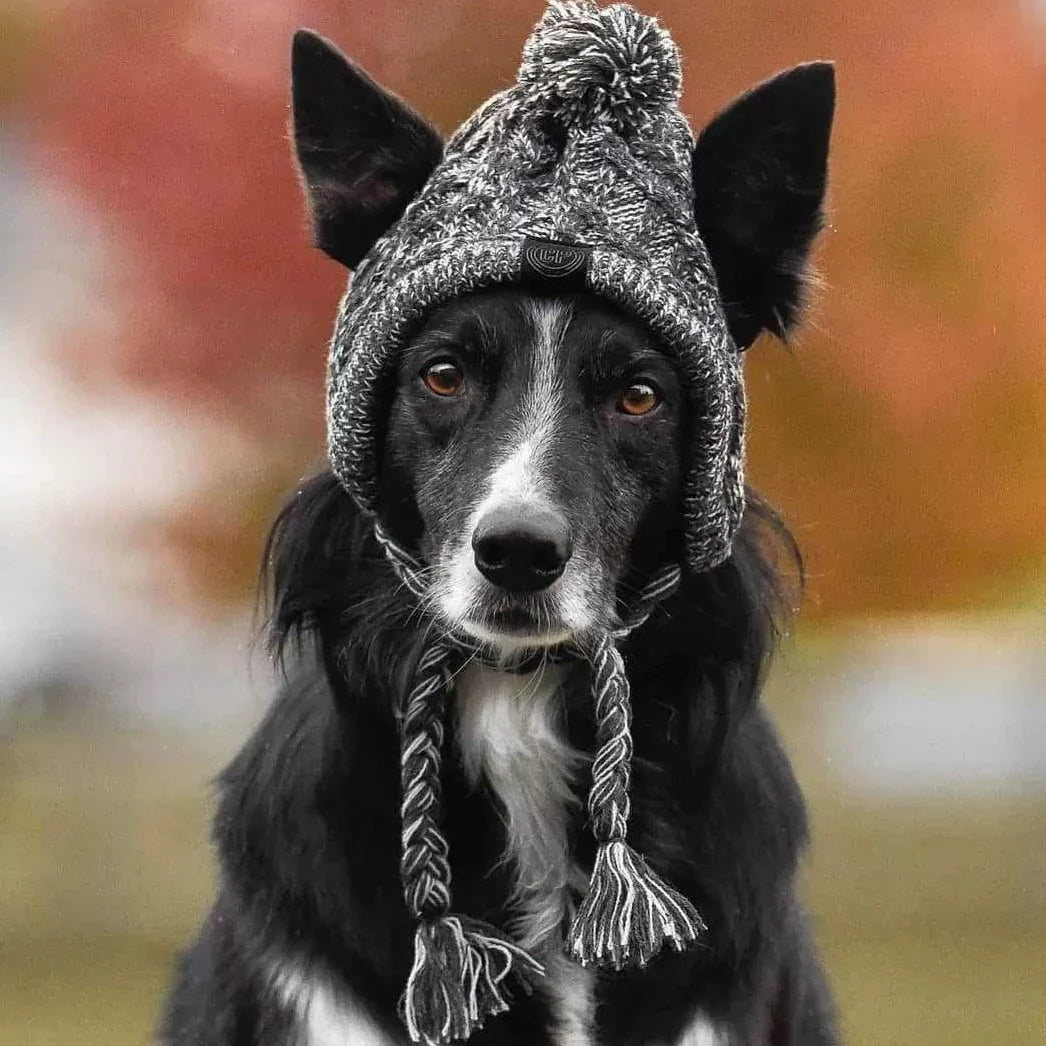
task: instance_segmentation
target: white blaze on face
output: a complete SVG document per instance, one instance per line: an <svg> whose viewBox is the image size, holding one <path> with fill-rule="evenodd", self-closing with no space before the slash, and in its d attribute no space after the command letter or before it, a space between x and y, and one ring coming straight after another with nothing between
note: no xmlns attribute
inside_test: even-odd
<svg viewBox="0 0 1046 1046"><path fill-rule="evenodd" d="M549 480L541 473L554 437L557 417L561 408L562 386L559 377L559 346L570 320L570 309L562 304L550 302L532 302L529 310L532 329L532 348L534 359L528 388L523 398L517 430L505 435L504 443L507 453L487 479L487 495L474 512L475 519L490 509L508 504L550 504Z"/></svg>
<svg viewBox="0 0 1046 1046"><path fill-rule="evenodd" d="M480 519L494 508L535 506L556 508L548 469L558 422L563 406L563 391L560 379L560 347L571 318L571 308L558 302L531 302L530 310L532 365L515 428L503 436L504 451L486 479L484 496L469 514L463 533L443 552L437 600L445 616L479 638L509 648L522 644L491 633L467 618L486 582L475 566L471 538ZM544 636L545 642L559 642L589 625L591 616L585 605L577 564L572 561L555 587L555 598L563 627L560 634Z"/></svg>

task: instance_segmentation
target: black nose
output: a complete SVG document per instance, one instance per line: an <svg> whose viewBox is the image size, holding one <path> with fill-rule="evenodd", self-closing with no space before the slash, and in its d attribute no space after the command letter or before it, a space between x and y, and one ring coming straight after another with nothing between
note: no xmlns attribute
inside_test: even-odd
<svg viewBox="0 0 1046 1046"><path fill-rule="evenodd" d="M517 505L495 508L489 511L480 519L472 538L476 566L490 582L507 591L524 593L537 592L551 585L563 572L572 552L569 528L561 515L553 510L538 506Z"/></svg>

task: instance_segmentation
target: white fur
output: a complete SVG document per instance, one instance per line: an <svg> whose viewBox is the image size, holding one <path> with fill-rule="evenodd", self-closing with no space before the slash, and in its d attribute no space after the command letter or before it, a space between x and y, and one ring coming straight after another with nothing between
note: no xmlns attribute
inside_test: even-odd
<svg viewBox="0 0 1046 1046"><path fill-rule="evenodd" d="M467 618L476 594L486 583L476 568L470 539L481 517L496 507L552 504L548 480L542 473L562 405L558 349L570 320L571 310L560 302L534 302L530 304L535 360L529 386L523 398L519 424L515 430L505 435L504 454L487 477L484 494L470 513L463 531L443 552L441 574L437 587L437 600L446 618L478 638L507 650L535 644L532 636L514 640L493 634ZM583 595L590 587L585 579L584 557L576 554L552 589L562 627L539 638L546 646L559 643L592 625L592 614Z"/></svg>
<svg viewBox="0 0 1046 1046"><path fill-rule="evenodd" d="M698 1013L684 1031L676 1046L731 1046L730 1038L722 1029L718 1029L705 1015Z"/></svg>
<svg viewBox="0 0 1046 1046"><path fill-rule="evenodd" d="M597 1046L593 1033L595 1006L595 977L592 971L584 969L568 960L560 949L544 958L547 982L543 988L556 1022L551 1038L556 1046Z"/></svg>
<svg viewBox="0 0 1046 1046"><path fill-rule="evenodd" d="M503 805L508 837L508 855L516 869L519 920L514 932L527 949L545 945L558 933L568 900L568 889L573 871L569 861L568 823L574 801L572 783L582 758L564 739L559 685L564 666L549 665L527 674L506 673L480 665L469 665L456 680L458 741L466 774L474 784L484 778Z"/></svg>
<svg viewBox="0 0 1046 1046"><path fill-rule="evenodd" d="M337 990L325 977L292 962L273 965L271 973L273 987L281 1001L294 1016L293 1046L395 1046L398 1041L384 1033L345 989ZM550 1001L558 1023L552 1037L556 1046L599 1046L592 1036L594 1003L592 974L568 961L561 953L551 952L544 958L548 975L542 989ZM702 1015L697 1015L674 1046L730 1046L730 1041Z"/></svg>
<svg viewBox="0 0 1046 1046"><path fill-rule="evenodd" d="M456 683L459 746L467 776L477 784L483 777L503 805L508 837L507 857L515 868L517 913L512 929L520 943L540 956L548 971L541 987L549 1002L557 1025L555 1036L556 1046L593 1046L591 1031L593 1016L593 974L567 961L562 953L562 924L570 909L569 885L585 886L584 876L570 861L568 827L574 801L572 782L584 759L564 739L562 698L559 689L564 668L550 665L529 674L516 675L473 664L462 672Z"/></svg>
<svg viewBox="0 0 1046 1046"><path fill-rule="evenodd" d="M294 1046L396 1046L396 1041L384 1033L346 989L334 987L325 976L293 962L273 964L271 972L273 988L281 1001L294 1015L295 1031Z"/></svg>

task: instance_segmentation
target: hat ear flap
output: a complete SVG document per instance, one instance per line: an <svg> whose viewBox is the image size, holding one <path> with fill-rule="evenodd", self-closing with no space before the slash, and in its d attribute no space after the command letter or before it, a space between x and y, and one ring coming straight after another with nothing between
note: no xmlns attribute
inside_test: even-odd
<svg viewBox="0 0 1046 1046"><path fill-rule="evenodd" d="M696 141L692 159L696 222L714 267L730 331L737 346L745 349L763 329L784 338L800 317L810 248L822 225L827 162L835 95L833 64L813 62L790 69L747 92L711 121Z"/></svg>
<svg viewBox="0 0 1046 1046"><path fill-rule="evenodd" d="M354 268L378 238L393 224L423 185L442 156L442 137L419 114L349 61L332 44L308 30L298 30L292 44L292 96L294 145L310 214L314 244L347 267Z"/></svg>

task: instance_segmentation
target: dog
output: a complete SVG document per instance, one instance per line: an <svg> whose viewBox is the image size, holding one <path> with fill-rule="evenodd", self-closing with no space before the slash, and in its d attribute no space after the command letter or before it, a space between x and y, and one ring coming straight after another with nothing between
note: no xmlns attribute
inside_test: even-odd
<svg viewBox="0 0 1046 1046"><path fill-rule="evenodd" d="M423 554L427 595L420 604L395 575L365 514L329 468L303 483L278 516L267 543L272 647L286 680L263 722L220 778L214 837L221 873L215 903L182 961L158 1033L164 1046L398 1046L409 1041L397 1006L411 967L412 923L399 890L401 818L397 711L425 643L436 630L469 637L487 656L467 658L456 674L446 728L442 804L457 907L504 930L544 963L544 976L468 1039L480 1046L829 1046L837 1042L833 1004L794 880L808 834L803 799L783 748L758 698L764 672L792 596L780 564L798 555L778 517L751 491L728 558L705 572L684 571L679 586L621 645L631 684L634 750L629 838L699 911L706 928L693 948L659 955L644 968L597 971L564 955L564 926L586 888L596 848L585 832L583 777L597 741L584 664L555 655L579 635L615 625L617 609L681 542L680 490L694 417L675 362L643 322L590 292L509 285L464 294L440 306L413 333L385 387L388 421L380 449L378 503L396 539ZM693 219L708 250L731 338L743 350L764 330L784 338L799 320L811 246L821 226L834 89L832 66L813 62L778 75L731 103L697 138L693 150ZM439 133L322 39L304 31L296 35L292 61L295 141L320 248L353 268L417 195L444 150Z"/></svg>

